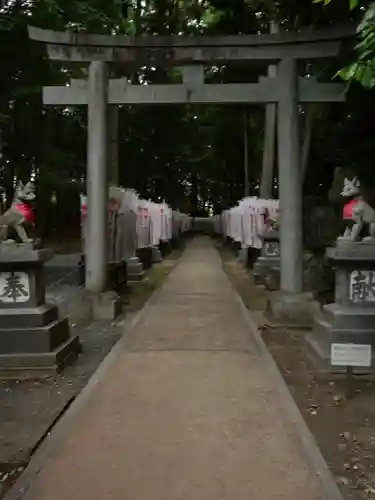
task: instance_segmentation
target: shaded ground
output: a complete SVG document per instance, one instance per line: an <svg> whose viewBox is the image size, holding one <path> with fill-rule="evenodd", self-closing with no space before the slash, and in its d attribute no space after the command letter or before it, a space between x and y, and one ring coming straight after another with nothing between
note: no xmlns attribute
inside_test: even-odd
<svg viewBox="0 0 375 500"><path fill-rule="evenodd" d="M56 430L16 486L25 500L117 500L121 499L138 500L250 500L324 500L325 496L320 480L305 453L268 365L253 335L235 292L221 266L221 260L208 238L198 237L191 242L176 267L153 297L137 323L125 336L84 400L79 399L62 428Z"/></svg>
<svg viewBox="0 0 375 500"><path fill-rule="evenodd" d="M68 367L60 374L53 378L42 381L26 381L18 382L0 381L0 498L26 465L37 446L63 412L80 392L103 359L120 337L124 330L123 322L130 318L141 307L174 267L182 251L176 250L167 256L163 262L155 265L148 272L143 282L133 287L132 292L125 295L125 314L118 321L110 323L96 322L90 325L70 325L80 336L83 349L82 353L74 364ZM72 298L77 290L75 274L61 268L47 269L47 293L48 299L58 304L63 311L67 311L67 300Z"/></svg>
<svg viewBox="0 0 375 500"><path fill-rule="evenodd" d="M357 380L349 384L344 380L315 377L314 371L307 361L303 332L268 327L262 329L262 335L309 427L312 432L346 499L351 500L375 500L375 387L373 382ZM233 254L227 250L222 250L223 264L225 270L242 297L247 307L253 311L262 310L267 295L263 288L254 285L250 272L245 270L241 264L237 262ZM259 313L255 312L254 319L259 321Z"/></svg>

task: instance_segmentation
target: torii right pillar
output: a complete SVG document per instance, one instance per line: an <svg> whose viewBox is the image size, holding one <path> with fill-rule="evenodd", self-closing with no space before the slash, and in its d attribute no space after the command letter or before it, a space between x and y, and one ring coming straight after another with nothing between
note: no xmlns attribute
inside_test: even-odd
<svg viewBox="0 0 375 500"><path fill-rule="evenodd" d="M299 132L299 114L298 61L293 58L281 60L278 67L278 76L280 83L281 95L278 107L278 149L280 216L280 267L281 271L280 282L280 291L273 293L268 304L268 311L274 319L285 324L289 324L301 326L308 326L312 323L313 299L311 294L303 292L303 253L302 180Z"/></svg>

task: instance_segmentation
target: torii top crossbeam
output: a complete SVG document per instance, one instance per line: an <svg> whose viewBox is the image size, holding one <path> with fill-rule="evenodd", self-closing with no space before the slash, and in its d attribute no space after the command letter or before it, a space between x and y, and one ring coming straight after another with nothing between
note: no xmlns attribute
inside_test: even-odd
<svg viewBox="0 0 375 500"><path fill-rule="evenodd" d="M30 38L47 44L50 59L83 62L95 60L143 64L148 63L167 65L197 63L222 63L233 61L255 60L270 62L286 58L299 59L311 59L336 56L339 52L342 40L352 37L356 30L351 26L346 25L322 30L307 30L296 33L285 32L278 34L253 35L215 36L139 36L135 37L125 36L96 35L70 32L58 32L29 26L29 33Z"/></svg>

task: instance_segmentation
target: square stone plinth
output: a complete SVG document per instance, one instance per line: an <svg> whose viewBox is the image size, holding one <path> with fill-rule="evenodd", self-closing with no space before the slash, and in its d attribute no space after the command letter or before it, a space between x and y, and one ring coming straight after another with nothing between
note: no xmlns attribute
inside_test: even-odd
<svg viewBox="0 0 375 500"><path fill-rule="evenodd" d="M52 376L62 370L65 366L76 358L81 349L78 336L71 336L65 342L61 344L52 351L48 352L34 353L25 353L21 352L9 354L0 354L0 379L12 379L16 380L27 379L42 379Z"/></svg>
<svg viewBox="0 0 375 500"><path fill-rule="evenodd" d="M0 309L0 378L43 378L51 375L62 369L68 361L76 357L80 348L78 337L70 335L70 329L67 319L59 319L57 306L46 304L39 307L27 309L25 308L18 312L13 309Z"/></svg>
<svg viewBox="0 0 375 500"><path fill-rule="evenodd" d="M333 344L351 344L370 345L372 350L372 361L370 367L353 366L353 372L360 374L375 372L375 310L367 307L347 307L334 303L325 306L315 315L313 329L311 333L306 337L307 343L307 351L310 359L316 366L319 370L340 373L346 371L346 367L331 366L331 349Z"/></svg>
<svg viewBox="0 0 375 500"><path fill-rule="evenodd" d="M84 289L77 293L75 300L71 303L69 315L72 318L76 320L82 319L87 320L114 320L122 311L122 301L115 291L107 291L102 293L96 294Z"/></svg>
<svg viewBox="0 0 375 500"><path fill-rule="evenodd" d="M262 243L261 254L255 263L253 272L255 284L265 284L268 276L271 269L279 267L280 263L280 253L279 232L270 229L264 232L260 236Z"/></svg>
<svg viewBox="0 0 375 500"><path fill-rule="evenodd" d="M274 268L279 270L280 262L280 258L278 257L274 258L270 257L265 257L261 255L254 264L253 271L254 280L255 284L264 285L266 284L267 278L272 269ZM279 280L276 282L278 283L277 288L273 289L279 289Z"/></svg>
<svg viewBox="0 0 375 500"><path fill-rule="evenodd" d="M305 328L311 328L314 312L314 300L312 294L310 293L291 294L283 291L276 291L271 293L266 305L266 316L277 323L288 327Z"/></svg>
<svg viewBox="0 0 375 500"><path fill-rule="evenodd" d="M127 279L128 285L131 285L142 281L144 274L143 266L138 257L132 257L128 259L127 260Z"/></svg>
<svg viewBox="0 0 375 500"><path fill-rule="evenodd" d="M333 344L371 346L372 352L371 366L351 366L354 373L365 373L374 372L375 363L375 242L356 242L338 241L337 246L327 250L327 256L335 269L335 303L324 306L315 316L312 333L307 337L307 345L309 355L319 369L324 371L341 372L346 371L346 367L331 366L331 350Z"/></svg>
<svg viewBox="0 0 375 500"><path fill-rule="evenodd" d="M1 243L0 248L0 378L41 378L52 375L62 368L69 360L75 358L79 351L79 342L78 337L70 335L70 329L67 319L60 319L56 305L45 304L45 288L44 263L54 255L50 249L36 249L33 243L27 244L17 244Z"/></svg>
<svg viewBox="0 0 375 500"><path fill-rule="evenodd" d="M152 247L145 247L143 248L139 248L136 253L138 258L139 258L142 263L143 266L146 270L152 267Z"/></svg>
<svg viewBox="0 0 375 500"><path fill-rule="evenodd" d="M157 247L152 247L152 261L153 263L157 263L162 262L162 254L159 248Z"/></svg>

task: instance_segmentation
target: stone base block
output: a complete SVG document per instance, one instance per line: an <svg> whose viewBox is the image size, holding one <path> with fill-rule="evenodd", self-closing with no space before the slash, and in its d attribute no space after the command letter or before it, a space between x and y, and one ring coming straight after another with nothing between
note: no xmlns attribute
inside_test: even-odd
<svg viewBox="0 0 375 500"><path fill-rule="evenodd" d="M241 242L236 241L232 240L231 242L231 246L232 250L235 254L236 255L238 255L238 253L241 249Z"/></svg>
<svg viewBox="0 0 375 500"><path fill-rule="evenodd" d="M269 274L272 268L279 268L280 258L269 258L260 256L255 263L253 269L254 283L261 285L265 285L267 277ZM278 289L278 287L274 289Z"/></svg>
<svg viewBox="0 0 375 500"><path fill-rule="evenodd" d="M363 344L372 346L372 363L370 367L353 367L353 372L359 374L371 373L375 372L375 310L367 307L347 307L336 304L328 304L315 314L312 333L307 336L307 352L310 360L315 364L319 371L329 371L333 373L342 373L346 371L346 367L331 366L331 347L333 343L352 344Z"/></svg>
<svg viewBox="0 0 375 500"><path fill-rule="evenodd" d="M276 323L292 327L305 328L309 328L313 325L314 307L315 307L312 293L291 294L281 291L273 292L267 302L266 314L270 319Z"/></svg>
<svg viewBox="0 0 375 500"><path fill-rule="evenodd" d="M168 240L163 240L165 241L160 241L159 246L159 250L162 258L164 258L171 252L172 248L171 242ZM157 262L159 262L158 260Z"/></svg>
<svg viewBox="0 0 375 500"><path fill-rule="evenodd" d="M70 333L69 325L67 319L61 319L53 322L45 326L32 328L28 327L7 329L5 328L0 328L0 354L27 353L42 353L52 351L69 339Z"/></svg>
<svg viewBox="0 0 375 500"><path fill-rule="evenodd" d="M121 261L119 262L113 262L108 264L108 288L118 290L125 286L127 282L127 266L126 261Z"/></svg>
<svg viewBox="0 0 375 500"><path fill-rule="evenodd" d="M137 256L142 263L143 267L145 270L149 269L152 265L152 248L150 247L144 247L146 248L141 248L137 249L137 253L136 251Z"/></svg>
<svg viewBox="0 0 375 500"><path fill-rule="evenodd" d="M40 379L52 376L63 369L67 364L75 359L81 350L80 342L77 336L71 336L66 341L51 352L37 353L22 353L0 354L0 378L5 379Z"/></svg>
<svg viewBox="0 0 375 500"><path fill-rule="evenodd" d="M152 261L153 263L157 263L162 262L163 258L162 259L162 254L158 247L153 247L152 250Z"/></svg>
<svg viewBox="0 0 375 500"><path fill-rule="evenodd" d="M239 249L237 257L240 262L245 266L247 266L248 254L248 248L246 247Z"/></svg>
<svg viewBox="0 0 375 500"><path fill-rule="evenodd" d="M249 247L247 253L247 259L246 266L251 269L254 269L255 264L260 255L260 250L257 248Z"/></svg>
<svg viewBox="0 0 375 500"><path fill-rule="evenodd" d="M122 311L122 301L115 291L108 291L98 294L91 293L86 290L82 290L77 296L75 300L71 304L69 316L75 319L102 320L114 320Z"/></svg>
<svg viewBox="0 0 375 500"><path fill-rule="evenodd" d="M264 285L268 291L276 291L280 290L280 266L278 265L270 268L268 268L268 271L264 279Z"/></svg>
<svg viewBox="0 0 375 500"><path fill-rule="evenodd" d="M181 234L173 236L170 242L171 249L176 249L180 248L181 245L183 240L183 236L184 235Z"/></svg>
<svg viewBox="0 0 375 500"><path fill-rule="evenodd" d="M274 291L280 290L281 282L280 278L281 276L280 263L280 259L266 269L261 256L256 263L261 262L261 272L265 273L265 276L263 280L263 283L267 289L267 290ZM303 257L303 288L306 293L315 291L318 285L318 289L323 287L319 284L318 275L314 281L311 277L311 269L309 269L309 263L311 259L311 255L306 253ZM255 271L255 265L254 268Z"/></svg>
<svg viewBox="0 0 375 500"><path fill-rule="evenodd" d="M130 285L141 282L143 278L144 274L144 272L143 267L138 257L132 257L127 260L127 281L128 285Z"/></svg>
<svg viewBox="0 0 375 500"><path fill-rule="evenodd" d="M38 328L43 327L57 320L58 318L58 310L56 306L52 304L44 304L44 305L36 307L13 309L15 308L0 308L0 330L7 329Z"/></svg>

